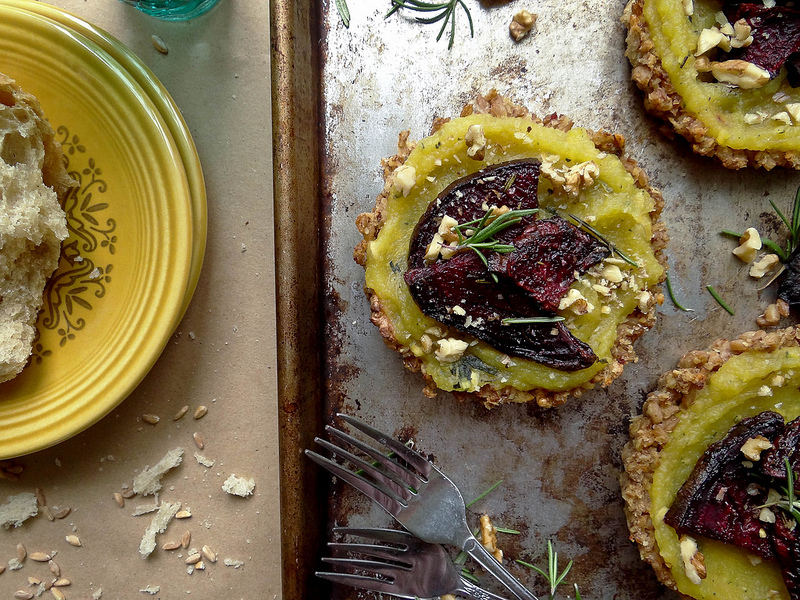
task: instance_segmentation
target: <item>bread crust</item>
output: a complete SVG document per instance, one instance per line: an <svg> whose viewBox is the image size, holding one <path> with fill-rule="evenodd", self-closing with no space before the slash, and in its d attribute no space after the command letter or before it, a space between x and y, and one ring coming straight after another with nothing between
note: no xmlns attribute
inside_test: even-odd
<svg viewBox="0 0 800 600"><path fill-rule="evenodd" d="M630 539L637 544L641 558L652 566L659 580L671 589L676 590L676 582L660 553L650 512L650 491L655 471L660 461L660 454L697 391L705 387L711 375L733 356L749 351L771 352L780 348L800 346L800 325L767 333L761 330L745 333L733 340L718 339L708 350L687 352L678 363L677 368L662 375L655 390L649 394L639 415L633 418L629 429L631 440L623 447L622 456L624 469L620 481Z"/></svg>
<svg viewBox="0 0 800 600"><path fill-rule="evenodd" d="M626 6L622 20L628 31L626 39L627 48L626 54L632 66L631 76L635 84L645 94L644 105L647 112L667 122L662 130L669 138L677 133L687 140L695 153L717 159L725 168L738 169L750 166L769 170L775 167L800 168L800 152L794 151L736 149L718 144L714 138L708 134L708 128L684 109L683 100L672 84L651 39L649 27L643 16L644 0L630 0Z"/></svg>
<svg viewBox="0 0 800 600"><path fill-rule="evenodd" d="M68 236L66 217L62 207L71 188L77 185L66 170L61 147L36 98L23 90L8 76L0 73L0 331L0 382L13 378L24 368L30 355L35 334L35 323L43 301L42 295L47 279L58 266L62 241Z"/></svg>
<svg viewBox="0 0 800 600"><path fill-rule="evenodd" d="M664 302L660 287L649 288L656 300L646 313L636 310L618 326L616 342L611 351L612 360L588 382L578 387L563 391L536 389L525 391L508 386L497 389L487 385L474 392L451 392L461 401L471 398L481 401L487 409L507 403L524 403L532 401L545 408L561 405L571 397L580 397L583 392L596 386L606 387L622 373L624 365L638 360L632 344L655 323L656 305ZM617 155L639 188L646 190L655 201L654 210L650 213L653 229L651 244L657 259L666 270L665 249L669 239L666 229L660 218L664 203L660 192L650 186L646 175L633 160L624 156L624 137L602 131L588 133L598 150ZM365 268L368 245L377 238L383 223L383 216L392 193L394 172L406 159L416 145L409 137L409 131L400 133L397 154L381 162L384 173L385 187L378 197L373 211L360 214L355 222L364 239L354 249L354 260ZM532 114L523 106L513 103L493 90L485 96L481 95L463 108L461 116L476 114L489 114L496 117L524 117L544 126L567 131L573 127L573 122L567 117L555 113L541 119ZM393 323L382 307L381 300L372 289L365 287L365 292L369 300L372 323L377 326L385 343L401 354L406 368L413 372L422 372L425 382L423 393L432 398L439 391L433 379L424 372L423 361L396 339ZM438 119L433 122L431 133L435 133L449 119Z"/></svg>

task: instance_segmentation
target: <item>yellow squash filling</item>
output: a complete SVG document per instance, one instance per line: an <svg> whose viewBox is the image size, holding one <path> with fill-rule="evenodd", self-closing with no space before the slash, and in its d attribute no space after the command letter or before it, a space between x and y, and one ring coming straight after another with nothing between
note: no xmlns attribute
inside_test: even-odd
<svg viewBox="0 0 800 600"><path fill-rule="evenodd" d="M681 419L661 452L661 462L655 472L651 492L651 511L660 553L670 568L680 592L700 600L730 598L741 600L789 600L778 565L748 555L745 551L723 543L701 538L697 540L699 549L705 558L707 577L698 584L692 583L684 573L677 533L662 521L664 515L673 502L679 489L692 472L694 465L710 444L724 437L733 425L740 420L767 410L779 412L788 423L800 414L800 347L778 349L770 353L751 351L733 357L711 376L705 387L697 392L691 405Z"/></svg>
<svg viewBox="0 0 800 600"><path fill-rule="evenodd" d="M800 127L792 121L791 125L771 117L786 112L786 105L800 102L800 89L790 87L786 79L785 69L775 78L761 88L742 89L717 82L702 81L695 66L695 52L700 31L715 25L715 15L723 6L718 0L694 0L694 13L691 19L684 13L683 0L644 0L644 14L656 52L675 89L683 100L684 109L708 128L708 133L718 144L736 149L789 151L800 149ZM764 116L762 122L746 122L746 115ZM773 99L778 92L781 103Z"/></svg>
<svg viewBox="0 0 800 600"><path fill-rule="evenodd" d="M421 141L408 157L404 165L414 170L416 183L408 189L397 189L383 214L383 224L377 238L368 247L365 282L380 298L384 310L394 325L396 338L422 360L425 372L444 390L474 391L487 384L497 389L510 386L523 391L539 388L557 391L569 389L587 382L605 365L616 338L618 325L636 308L641 290L659 281L664 271L651 250L653 198L638 187L617 157L598 151L584 130L575 128L567 132L541 126L527 119L473 115L448 122L432 136ZM607 297L580 280L573 284L595 308L589 313L579 316L567 310L563 313L573 334L590 345L599 358L597 363L586 369L570 373L556 370L528 360L504 355L486 344L461 333L447 334L471 343L466 353L477 357L488 369L457 369L452 362L441 362L434 353L437 346L437 322L422 313L412 298L402 276L407 264L410 241L418 221L429 205L449 184L488 165L526 158L557 158L554 168L562 169L591 160L599 167L599 179L581 191L577 199L554 193L550 180L542 175L539 185L539 201L542 208L558 211L564 218L570 213L590 223L609 241L637 263L637 268L624 264L618 268L626 274L626 284ZM470 125L480 125L487 141L484 160L470 159L464 139Z"/></svg>

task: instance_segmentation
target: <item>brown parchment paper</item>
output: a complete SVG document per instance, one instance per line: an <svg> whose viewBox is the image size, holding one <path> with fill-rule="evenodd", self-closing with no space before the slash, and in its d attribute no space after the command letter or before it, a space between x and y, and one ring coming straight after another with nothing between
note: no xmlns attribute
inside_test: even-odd
<svg viewBox="0 0 800 600"><path fill-rule="evenodd" d="M30 590L28 576L47 582L54 578L47 564L25 559L22 570L8 570L8 561L17 556L16 544L23 544L28 552L56 553L54 560L70 585L61 589L67 599L87 599L101 589L103 598L273 599L281 597L276 391L270 91L269 12L268 2L223 0L209 14L187 23L160 22L116 1L58 0L57 4L115 35L154 71L181 109L200 153L208 194L208 239L205 261L198 288L183 320L156 365L132 395L102 421L76 437L47 450L12 461L20 480L0 479L0 503L9 495L41 488L53 512L69 507L68 516L50 521L41 514L15 529L0 530L0 597L9 598L19 589ZM183 464L165 476L159 499L180 502L191 510L191 518L173 521L158 539L158 548L146 561L138 556L139 542L153 515L132 516L135 506L152 502L152 497L128 499L121 509L112 497L145 466L155 464L168 450L180 446L186 450ZM160 544L179 539L186 530L192 533L191 549L208 545L219 559L202 570L187 575L187 550L163 551ZM255 494L247 499L226 495L220 486L231 473L256 480ZM215 462L209 469L195 461L193 432L200 432L206 441L202 454ZM158 54L150 39L155 33L167 43L169 55ZM142 421L143 413L161 416L156 426ZM178 422L171 418L185 404L190 413ZM65 541L66 535L78 535L82 547L73 547ZM200 404L209 410L199 421L191 415ZM222 564L225 558L242 562L239 568ZM161 589L153 596L139 591L148 587Z"/></svg>

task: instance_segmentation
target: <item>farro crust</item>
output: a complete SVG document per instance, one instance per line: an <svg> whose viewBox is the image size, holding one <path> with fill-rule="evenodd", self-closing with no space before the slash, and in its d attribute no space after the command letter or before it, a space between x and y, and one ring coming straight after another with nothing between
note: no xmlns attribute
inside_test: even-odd
<svg viewBox="0 0 800 600"><path fill-rule="evenodd" d="M663 303L664 297L659 285L648 288L656 300L645 314L637 309L617 328L617 340L611 352L613 359L588 382L579 387L564 391L537 389L524 391L508 386L498 389L486 385L476 392L451 392L461 401L471 398L479 399L487 409L509 402L520 403L535 401L540 407L553 407L564 403L568 398L581 396L583 392L596 386L606 387L622 373L624 364L638 360L632 344L655 323L656 305ZM649 186L647 177L632 159L623 156L624 137L602 131L588 133L599 150L618 156L638 187L647 191L655 201L655 208L650 214L653 223L651 245L658 261L666 268L665 248L668 242L668 235L660 216L664 204L662 195L658 190ZM369 243L376 239L382 225L383 215L392 193L394 171L402 164L417 144L409 139L409 131L400 133L397 154L381 162L384 171L385 187L378 197L373 211L359 215L355 222L364 239L354 249L354 259L359 265L366 266L366 254ZM496 117L526 117L543 126L568 131L574 126L569 118L555 114L541 119L532 114L524 107L513 103L492 90L485 96L479 96L462 110L461 116L476 114L490 114ZM438 389L433 379L424 372L424 364L409 348L398 342L394 334L394 325L383 309L380 298L370 288L364 287L370 303L372 323L377 326L386 344L401 353L406 368L413 372L422 371L426 384L422 392L429 397L434 397ZM433 122L431 133L435 132L450 119L438 119Z"/></svg>
<svg viewBox="0 0 800 600"><path fill-rule="evenodd" d="M718 144L714 138L708 135L707 127L684 109L682 98L674 88L655 50L649 32L649 27L643 16L644 0L630 0L624 11L622 21L628 29L626 54L632 66L632 79L645 94L644 105L647 112L666 121L671 127L665 126L661 129L669 137L673 137L673 130L686 139L697 154L717 158L723 166L732 169L740 169L748 166L759 167L769 170L777 166L800 169L800 152L792 151L765 150L761 151L736 149Z"/></svg>
<svg viewBox="0 0 800 600"><path fill-rule="evenodd" d="M659 464L661 451L697 392L705 386L709 377L731 357L747 351L771 352L779 348L800 346L800 325L767 333L762 330L744 333L732 341L719 339L707 351L690 351L680 359L677 368L662 375L655 390L649 394L642 408L642 413L633 419L630 426L631 440L623 447L622 455L624 470L620 479L630 537L638 546L641 558L652 566L659 580L671 589L676 590L676 583L659 550L650 513L650 489L655 471Z"/></svg>

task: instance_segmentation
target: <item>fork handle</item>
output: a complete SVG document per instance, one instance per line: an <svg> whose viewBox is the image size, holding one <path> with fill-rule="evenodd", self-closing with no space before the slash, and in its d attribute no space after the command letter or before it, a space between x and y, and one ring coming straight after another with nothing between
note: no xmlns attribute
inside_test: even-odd
<svg viewBox="0 0 800 600"><path fill-rule="evenodd" d="M520 600L539 600L536 596L528 590L473 536L469 536L461 548L466 552L487 571L497 579Z"/></svg>
<svg viewBox="0 0 800 600"><path fill-rule="evenodd" d="M505 600L504 598L487 591L479 587L470 581L462 577L460 586L453 593L458 594L474 600Z"/></svg>

